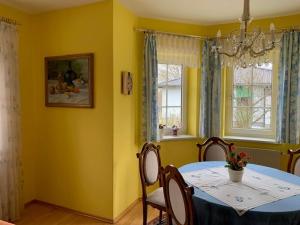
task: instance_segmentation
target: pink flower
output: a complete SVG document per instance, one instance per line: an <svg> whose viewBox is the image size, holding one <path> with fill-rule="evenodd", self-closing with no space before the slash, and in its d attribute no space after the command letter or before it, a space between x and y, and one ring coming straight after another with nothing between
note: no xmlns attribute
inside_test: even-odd
<svg viewBox="0 0 300 225"><path fill-rule="evenodd" d="M239 156L241 157L239 158L243 158L247 156L248 155L244 152L240 152Z"/></svg>

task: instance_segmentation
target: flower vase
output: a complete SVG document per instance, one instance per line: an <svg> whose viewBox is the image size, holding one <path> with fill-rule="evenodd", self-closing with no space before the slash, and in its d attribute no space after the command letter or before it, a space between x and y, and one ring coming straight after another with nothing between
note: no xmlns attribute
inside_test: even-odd
<svg viewBox="0 0 300 225"><path fill-rule="evenodd" d="M178 129L174 129L172 130L173 136L177 136L178 134Z"/></svg>
<svg viewBox="0 0 300 225"><path fill-rule="evenodd" d="M235 182L241 182L243 177L244 171L244 169L240 170L233 170L229 168L228 169L229 177L230 181Z"/></svg>

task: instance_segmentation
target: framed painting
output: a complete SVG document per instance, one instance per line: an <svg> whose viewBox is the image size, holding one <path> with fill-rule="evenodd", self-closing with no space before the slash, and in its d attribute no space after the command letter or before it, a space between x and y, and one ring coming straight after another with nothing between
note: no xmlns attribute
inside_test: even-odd
<svg viewBox="0 0 300 225"><path fill-rule="evenodd" d="M87 54L82 54L61 56L47 57L45 59L45 105L49 107L69 107L92 108L94 105L94 98L93 94L94 90L93 78L94 55L91 53Z"/></svg>

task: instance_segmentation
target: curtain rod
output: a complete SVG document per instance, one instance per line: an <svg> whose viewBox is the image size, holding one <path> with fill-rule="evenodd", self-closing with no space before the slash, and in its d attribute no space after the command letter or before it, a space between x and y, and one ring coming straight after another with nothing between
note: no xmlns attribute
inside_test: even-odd
<svg viewBox="0 0 300 225"><path fill-rule="evenodd" d="M181 37L186 37L198 39L203 40L210 39L214 39L214 37L201 36L197 35L179 34L180 33L167 32L156 30L147 29L141 28L134 28L134 31L148 33L164 34L176 36ZM276 33L280 33L292 31L300 31L300 26L293 26L289 28L282 28L277 31L276 32ZM266 32L267 35L270 32ZM222 37L225 38L227 37Z"/></svg>
<svg viewBox="0 0 300 225"><path fill-rule="evenodd" d="M0 16L0 22L3 22L14 25L22 25L20 24L16 21L16 20L8 18L9 17Z"/></svg>
<svg viewBox="0 0 300 225"><path fill-rule="evenodd" d="M140 32L149 33L164 34L176 36L181 37L186 37L198 39L206 39L209 37L194 35L179 34L177 33L167 32L155 30L148 29L138 28L134 28L135 31Z"/></svg>

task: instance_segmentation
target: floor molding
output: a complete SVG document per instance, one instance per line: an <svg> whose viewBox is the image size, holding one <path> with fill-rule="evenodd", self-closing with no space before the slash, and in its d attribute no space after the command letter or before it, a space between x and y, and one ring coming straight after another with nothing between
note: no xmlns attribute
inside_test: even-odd
<svg viewBox="0 0 300 225"><path fill-rule="evenodd" d="M93 219L103 222L113 224L115 220L109 219L102 217L97 216L82 212L65 207L57 205L43 201L37 200L33 200L25 204L25 207L29 207L31 204L35 204L35 203L48 206L62 210L66 212L72 213L78 215L79 215Z"/></svg>
<svg viewBox="0 0 300 225"><path fill-rule="evenodd" d="M141 198L136 199L133 203L132 203L119 215L113 220L114 225L115 224L117 223L127 214L141 201Z"/></svg>
<svg viewBox="0 0 300 225"><path fill-rule="evenodd" d="M24 204L24 208L26 208L35 202L35 200L29 200L31 201L27 202Z"/></svg>

